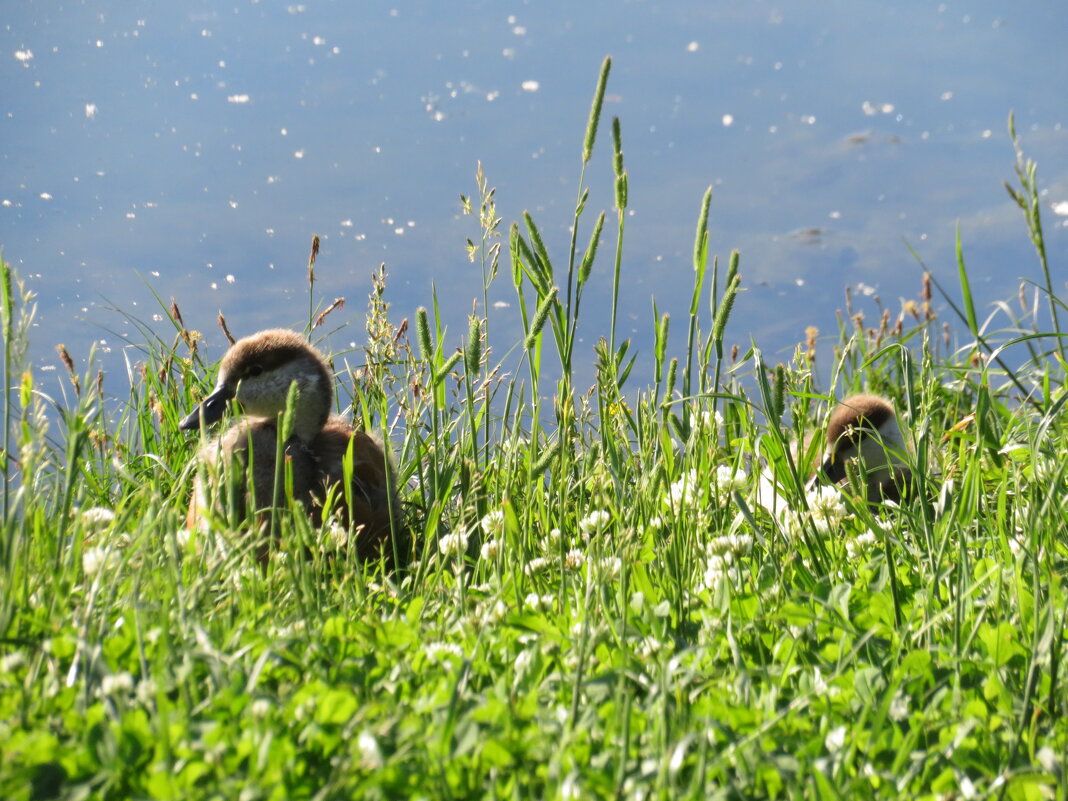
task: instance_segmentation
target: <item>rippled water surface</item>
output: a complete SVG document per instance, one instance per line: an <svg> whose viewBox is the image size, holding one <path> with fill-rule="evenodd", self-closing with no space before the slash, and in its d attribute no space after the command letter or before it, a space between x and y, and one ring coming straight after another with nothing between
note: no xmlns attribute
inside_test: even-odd
<svg viewBox="0 0 1068 801"><path fill-rule="evenodd" d="M704 188L713 184L712 249L722 257L739 248L746 292L737 305L729 336L744 346L751 336L780 359L811 324L831 333L846 283L877 292L892 309L918 292L920 272L907 241L946 284L955 287L954 239L957 222L981 303L1014 296L1021 277L1041 276L1021 218L1002 187L1015 157L1005 126L1012 108L1026 153L1038 161L1052 268L1062 290L1068 273L1068 99L1061 52L1068 29L1068 5L1059 2L871 3L800 0L793 2L418 2L64 3L23 1L9 6L0 34L0 245L40 298L33 357L39 370L55 369L58 341L84 360L93 342L116 366L124 337L141 338L124 314L167 328L153 294L179 302L187 324L205 332L213 356L224 349L214 318L221 309L238 336L272 324L301 327L308 316L305 262L312 233L322 236L317 291L326 302L344 295L350 327L330 340L335 349L359 341L371 272L384 261L396 323L437 294L456 340L476 298L481 306L481 272L465 256L465 238L477 236L476 221L460 214L459 195L472 194L478 161L496 190L504 228L528 208L542 227L557 263L565 263L586 115L601 59L613 55L605 122L587 178L593 188L580 242L602 207L613 213L608 117L620 116L630 185L621 306L625 331L648 350L653 302L681 318L689 302L693 229ZM611 270L606 246L587 297L586 343L606 329ZM519 331L507 269L489 293L497 338Z"/></svg>

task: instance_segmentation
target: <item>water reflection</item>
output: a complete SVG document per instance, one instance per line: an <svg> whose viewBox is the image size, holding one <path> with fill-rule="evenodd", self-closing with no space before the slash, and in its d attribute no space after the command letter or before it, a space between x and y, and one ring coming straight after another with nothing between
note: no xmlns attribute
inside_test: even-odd
<svg viewBox="0 0 1068 801"><path fill-rule="evenodd" d="M397 320L430 303L433 284L456 337L482 285L463 248L476 225L459 214L458 194L472 194L475 164L482 161L506 223L531 209L559 263L565 259L586 113L601 57L615 56L606 113L621 116L632 212L627 221L621 319L647 349L654 292L660 309L683 316L689 300L693 225L704 187L713 184L712 251L741 250L745 292L737 304L730 336L744 345L751 335L771 354L789 348L810 324L831 332L845 283L874 286L889 305L918 291L919 270L902 241L908 240L949 286L954 284L953 237L958 220L982 303L1012 295L1020 275L1038 276L1025 228L999 183L1012 173L1005 118L1014 107L1027 152L1038 160L1049 203L1045 210L1050 261L1064 274L1068 189L1064 82L1055 64L1068 13L1063 3L1024 8L1007 2L867 4L841 2L659 3L650 2L403 4L311 1L287 6L266 3L24 2L10 8L0 38L3 121L0 244L41 298L34 361L51 366L57 341L83 359L94 339L116 349L130 327L104 297L145 321L161 313L151 294L179 300L188 325L206 331L216 354L224 349L213 320L221 309L238 336L268 325L302 325L307 313L303 263L312 232L322 235L319 290L326 301L345 295L354 325L332 345L361 340L360 310L378 262L386 261ZM611 168L605 130L589 172L591 214L612 205ZM496 337L518 330L511 286L504 276L491 290ZM606 258L587 293L608 298L612 280ZM587 343L607 328L607 316L587 319Z"/></svg>

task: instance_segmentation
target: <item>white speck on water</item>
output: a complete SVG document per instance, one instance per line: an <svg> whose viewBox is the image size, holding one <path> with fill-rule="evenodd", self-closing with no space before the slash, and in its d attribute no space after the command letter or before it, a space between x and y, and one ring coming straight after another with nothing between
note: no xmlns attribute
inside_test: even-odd
<svg viewBox="0 0 1068 801"><path fill-rule="evenodd" d="M783 63L780 61L774 63L773 68L776 71L781 71L783 67Z"/></svg>
<svg viewBox="0 0 1068 801"><path fill-rule="evenodd" d="M1052 210L1054 214L1062 216L1068 216L1068 201L1060 201L1052 204Z"/></svg>
<svg viewBox="0 0 1068 801"><path fill-rule="evenodd" d="M97 105L93 103L87 103L85 106L85 114L86 118L90 119L94 119L97 113L98 109Z"/></svg>
<svg viewBox="0 0 1068 801"><path fill-rule="evenodd" d="M150 271L150 275L154 277L159 277L161 272L154 270Z"/></svg>
<svg viewBox="0 0 1068 801"><path fill-rule="evenodd" d="M340 226L343 227L351 227L353 226L353 222L351 219L347 219L340 222Z"/></svg>
<svg viewBox="0 0 1068 801"><path fill-rule="evenodd" d="M313 45L318 46L325 45L326 41L324 37L318 36L313 36L312 41Z"/></svg>
<svg viewBox="0 0 1068 801"><path fill-rule="evenodd" d="M271 175L266 178L268 184L273 184L279 181L280 180L278 176Z"/></svg>
<svg viewBox="0 0 1068 801"><path fill-rule="evenodd" d="M288 136L288 132L286 128L282 128L281 130L280 128L280 135L284 136Z"/></svg>
<svg viewBox="0 0 1068 801"><path fill-rule="evenodd" d="M12 206L12 202L8 199L4 199L0 205L1 205L5 207L10 207Z"/></svg>
<svg viewBox="0 0 1068 801"><path fill-rule="evenodd" d="M800 287L804 286L805 282L803 278L797 278L799 279L795 279L795 284L796 286Z"/></svg>
<svg viewBox="0 0 1068 801"><path fill-rule="evenodd" d="M265 229L265 232L268 237L273 236L275 233L275 229L269 227Z"/></svg>
<svg viewBox="0 0 1068 801"><path fill-rule="evenodd" d="M992 131L989 129L985 129L980 136L984 139L988 139L992 137Z"/></svg>
<svg viewBox="0 0 1068 801"><path fill-rule="evenodd" d="M199 97L198 93L194 92L190 94L189 99L193 101L195 101L199 99Z"/></svg>
<svg viewBox="0 0 1068 801"><path fill-rule="evenodd" d="M863 112L866 116L874 116L879 113L886 114L892 114L896 106L890 103L873 103L867 100L863 102L861 107Z"/></svg>
<svg viewBox="0 0 1068 801"><path fill-rule="evenodd" d="M163 318L161 314L155 312L152 316L152 320L155 322L162 322Z"/></svg>
<svg viewBox="0 0 1068 801"><path fill-rule="evenodd" d="M505 301L496 301L493 303L493 307L499 309L508 308L512 307L510 303Z"/></svg>
<svg viewBox="0 0 1068 801"><path fill-rule="evenodd" d="M133 212L128 212L124 215L126 219L135 219L137 215Z"/></svg>
<svg viewBox="0 0 1068 801"><path fill-rule="evenodd" d="M953 99L954 93L951 91L944 91L940 96L940 100L947 101Z"/></svg>
<svg viewBox="0 0 1068 801"><path fill-rule="evenodd" d="M305 149L301 149L294 152L294 157L297 159L303 159L305 154Z"/></svg>
<svg viewBox="0 0 1068 801"><path fill-rule="evenodd" d="M227 96L227 100L229 103L240 104L246 104L250 102L250 95L246 94L235 94Z"/></svg>
<svg viewBox="0 0 1068 801"><path fill-rule="evenodd" d="M802 115L799 120L804 124L813 125L816 121L815 115Z"/></svg>
<svg viewBox="0 0 1068 801"><path fill-rule="evenodd" d="M513 48L505 48L501 51L503 56L508 59L513 59L516 54L516 50Z"/></svg>
<svg viewBox="0 0 1068 801"><path fill-rule="evenodd" d="M498 90L494 90L486 93L486 99L488 102L492 102L500 96L500 92Z"/></svg>
<svg viewBox="0 0 1068 801"><path fill-rule="evenodd" d="M50 193L44 192L43 192L39 195L41 199L45 200L49 200L53 199L53 197Z"/></svg>
<svg viewBox="0 0 1068 801"><path fill-rule="evenodd" d="M729 114L724 114L722 117L722 123L724 127L730 127L734 123L734 119L733 115Z"/></svg>
<svg viewBox="0 0 1068 801"><path fill-rule="evenodd" d="M27 49L25 50L16 50L14 54L15 59L25 64L29 61L33 59L33 54L31 50Z"/></svg>
<svg viewBox="0 0 1068 801"><path fill-rule="evenodd" d="M835 211L831 211L828 216L832 219L840 219L841 217L841 212L836 210Z"/></svg>
<svg viewBox="0 0 1068 801"><path fill-rule="evenodd" d="M235 276L232 274L227 274L225 278L226 282L229 284L233 284L237 281L236 280Z"/></svg>
<svg viewBox="0 0 1068 801"><path fill-rule="evenodd" d="M689 52L697 52L700 46L697 41L692 41L687 44L686 49Z"/></svg>
<svg viewBox="0 0 1068 801"><path fill-rule="evenodd" d="M525 26L517 25L512 28L512 33L517 36L522 36L527 33L527 29Z"/></svg>
<svg viewBox="0 0 1068 801"><path fill-rule="evenodd" d="M530 92L534 92L538 91L540 87L540 83L535 80L527 80L522 82L521 87L524 91Z"/></svg>
<svg viewBox="0 0 1068 801"><path fill-rule="evenodd" d="M229 202L228 200L228 204L231 208L235 209L238 207L238 203L236 201L230 200Z"/></svg>
<svg viewBox="0 0 1068 801"><path fill-rule="evenodd" d="M218 290L218 286L216 282L212 282L209 286L210 286L210 289L214 290Z"/></svg>
<svg viewBox="0 0 1068 801"><path fill-rule="evenodd" d="M405 231L404 227L400 226L399 226L394 229L394 233L397 235L402 235L406 232Z"/></svg>

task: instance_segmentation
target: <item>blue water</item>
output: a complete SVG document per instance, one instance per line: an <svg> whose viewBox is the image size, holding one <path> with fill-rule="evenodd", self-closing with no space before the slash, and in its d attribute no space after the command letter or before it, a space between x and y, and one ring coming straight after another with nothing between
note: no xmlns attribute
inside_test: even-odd
<svg viewBox="0 0 1068 801"><path fill-rule="evenodd" d="M395 323L437 296L457 344L473 304L482 305L481 272L466 259L465 238L477 236L476 220L460 214L459 194L473 194L478 161L495 187L502 231L526 209L534 215L561 270L577 191L583 131L599 64L607 53L614 58L601 134L587 176L592 192L579 241L603 207L613 221L608 121L620 116L630 189L620 307L623 333L648 353L653 300L675 318L671 351L681 353L690 292L692 240L700 197L713 184L712 253L741 249L744 286L728 336L744 348L753 337L773 359L785 359L810 324L831 335L847 283L877 294L893 311L919 291L920 269L906 247L908 241L948 287L955 287L954 236L958 223L980 303L1015 297L1020 277L1041 277L1023 222L1001 185L1015 158L1005 125L1012 108L1026 153L1038 161L1050 260L1061 291L1067 276L1068 170L1067 90L1061 53L1068 26L1068 5L1058 2L789 2L380 3L24 2L10 5L0 35L0 245L39 298L33 357L38 370L56 370L55 343L64 342L81 365L94 344L116 373L125 336L141 341L127 314L169 330L152 293L178 302L188 326L204 331L210 356L225 350L214 319L221 309L236 336L274 325L301 327L307 318L306 259L312 233L322 236L316 292L326 302L343 295L349 304L332 322L352 321L328 343L337 350L363 340L362 316L372 272L384 261ZM584 304L586 346L607 330L611 247L604 247ZM490 293L495 346L502 354L518 335L518 314L506 264ZM861 301L874 324L874 304ZM577 359L593 362L591 346Z"/></svg>

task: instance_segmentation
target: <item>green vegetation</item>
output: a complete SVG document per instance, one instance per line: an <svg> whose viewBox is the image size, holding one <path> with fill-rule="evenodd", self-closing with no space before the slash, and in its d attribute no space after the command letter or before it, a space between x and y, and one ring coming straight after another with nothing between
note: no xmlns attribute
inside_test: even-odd
<svg viewBox="0 0 1068 801"><path fill-rule="evenodd" d="M4 487L0 567L0 796L6 799L663 798L1066 798L1068 424L1058 300L1046 265L1034 168L1020 156L1018 200L1044 272L1033 305L999 329L974 307L961 255L958 348L932 310L932 286L869 329L860 310L848 307L833 343L812 339L788 365L768 365L756 346L734 357L722 337L741 276L737 253L722 267L709 253L706 194L695 241L693 299L682 345L669 346L668 317L656 319L651 382L633 376L634 350L611 329L595 347L596 385L575 385L576 331L591 271L609 261L618 294L627 191L619 122L613 125L617 229L589 220L581 178L570 250L562 260L548 252L531 216L502 233L489 181L479 170L478 195L463 202L480 224L468 247L487 288L503 272L514 284L525 336L509 353L490 347L488 317L473 317L463 339L443 330L435 303L416 316L414 345L389 316L384 274L376 275L360 366L336 359L341 384L363 425L391 436L416 535L411 567L398 575L352 561L337 530L314 530L299 510L278 517L282 546L261 566L249 530L185 531L196 444L176 424L210 386L210 372L175 306L173 343L143 327L145 350L129 368L129 395L117 415L94 371L76 375L55 407L24 365L33 301L3 266ZM899 508L871 508L851 491L805 493L811 453L795 447L824 422L830 400L863 389L891 396L902 416L918 486ZM757 502L761 464L792 512L774 516ZM594 151L606 62L583 144L583 169ZM811 360L834 344L832 385L820 388ZM1038 331L1037 309L1050 310L1052 330Z"/></svg>

